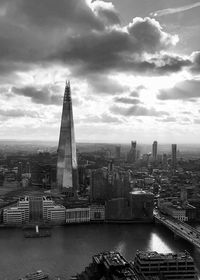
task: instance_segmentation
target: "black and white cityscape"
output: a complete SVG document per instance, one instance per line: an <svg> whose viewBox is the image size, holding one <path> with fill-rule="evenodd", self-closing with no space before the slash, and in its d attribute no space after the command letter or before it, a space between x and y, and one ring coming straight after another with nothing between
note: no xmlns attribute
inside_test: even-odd
<svg viewBox="0 0 200 280"><path fill-rule="evenodd" d="M199 128L200 57L198 32L200 28L200 1L128 0L57 0L1 0L0 5L0 127L0 280L181 280L200 279L200 132Z"/></svg>

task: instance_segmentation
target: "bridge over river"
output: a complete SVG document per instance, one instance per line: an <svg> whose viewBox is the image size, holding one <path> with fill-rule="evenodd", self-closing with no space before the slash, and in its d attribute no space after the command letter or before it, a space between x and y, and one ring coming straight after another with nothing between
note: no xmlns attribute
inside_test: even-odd
<svg viewBox="0 0 200 280"><path fill-rule="evenodd" d="M194 245L200 248L200 231L183 222L180 221L172 217L166 216L158 212L154 212L154 215L155 221L159 222L169 228L175 235L185 239Z"/></svg>

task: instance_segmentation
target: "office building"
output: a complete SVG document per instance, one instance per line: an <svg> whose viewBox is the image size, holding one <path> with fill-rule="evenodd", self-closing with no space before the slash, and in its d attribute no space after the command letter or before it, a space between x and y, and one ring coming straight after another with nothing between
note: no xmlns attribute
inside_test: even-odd
<svg viewBox="0 0 200 280"><path fill-rule="evenodd" d="M196 279L196 272L194 262L192 257L187 252L177 253L160 254L156 252L147 252L137 251L134 261L134 268L137 275L143 279L159 279L174 280L183 279L187 280L192 279ZM155 278L159 276L161 278Z"/></svg>
<svg viewBox="0 0 200 280"><path fill-rule="evenodd" d="M106 178L104 177L103 170L101 169L96 169L98 170L93 170L91 174L91 180L90 193L90 197L91 201L101 201L99 202L106 200L108 196L108 182Z"/></svg>
<svg viewBox="0 0 200 280"><path fill-rule="evenodd" d="M90 220L93 221L104 221L105 219L105 207L104 205L96 204L91 204L90 207Z"/></svg>
<svg viewBox="0 0 200 280"><path fill-rule="evenodd" d="M72 106L71 93L70 84L68 81L66 84L63 102L63 108L61 121L60 134L58 149L57 168L57 186L59 190L69 196L76 196L78 185L78 172L77 167L76 148L74 132L74 128L73 115Z"/></svg>
<svg viewBox="0 0 200 280"><path fill-rule="evenodd" d="M136 152L137 154L136 149L136 141L131 141L131 148L127 156L127 162L130 163L135 163L136 161Z"/></svg>
<svg viewBox="0 0 200 280"><path fill-rule="evenodd" d="M83 272L72 277L72 279L77 280L83 280L81 279L88 280L99 280L103 279L108 280L138 280L142 278L138 278L131 263L126 260L120 253L116 252L103 252L93 256L92 261L84 270Z"/></svg>
<svg viewBox="0 0 200 280"><path fill-rule="evenodd" d="M132 219L137 220L147 221L151 221L153 218L154 199L154 195L152 193L140 190L135 190L130 193L130 203L132 207L131 208L131 215Z"/></svg>
<svg viewBox="0 0 200 280"><path fill-rule="evenodd" d="M43 214L43 218L44 220L48 220L48 210L54 208L55 204L53 200L52 201L51 197L47 197L43 196L42 199L42 204Z"/></svg>
<svg viewBox="0 0 200 280"><path fill-rule="evenodd" d="M177 167L177 145L176 144L172 144L172 157L171 166L173 171L175 171Z"/></svg>
<svg viewBox="0 0 200 280"><path fill-rule="evenodd" d="M120 158L121 154L121 146L119 145L115 147L115 158Z"/></svg>
<svg viewBox="0 0 200 280"><path fill-rule="evenodd" d="M56 205L52 206L48 208L47 209L47 220L52 223L56 223L63 224L66 222L66 208L64 206L60 205Z"/></svg>
<svg viewBox="0 0 200 280"><path fill-rule="evenodd" d="M5 208L3 211L3 222L4 224L15 225L21 225L25 223L25 210L21 209L20 209L17 207L12 207L8 208Z"/></svg>
<svg viewBox="0 0 200 280"><path fill-rule="evenodd" d="M19 210L24 210L25 218L25 222L28 223L30 219L30 212L29 201L29 197L27 196L23 197L20 197L18 202L17 206Z"/></svg>
<svg viewBox="0 0 200 280"><path fill-rule="evenodd" d="M148 222L152 221L153 217L154 197L155 196L151 193L138 190L140 191L134 191L129 194L129 197L125 198L126 197L115 198L108 200L105 204L106 218L107 220L118 221L144 221Z"/></svg>
<svg viewBox="0 0 200 280"><path fill-rule="evenodd" d="M66 223L80 223L89 222L90 220L90 208L88 207L84 207L86 208L78 208L66 209Z"/></svg>
<svg viewBox="0 0 200 280"><path fill-rule="evenodd" d="M158 145L157 141L154 141L152 147L152 155L153 161L156 161L157 157L157 145Z"/></svg>
<svg viewBox="0 0 200 280"><path fill-rule="evenodd" d="M41 221L43 218L43 197L41 196L30 196L29 199L30 215L30 221L34 222L35 221Z"/></svg>

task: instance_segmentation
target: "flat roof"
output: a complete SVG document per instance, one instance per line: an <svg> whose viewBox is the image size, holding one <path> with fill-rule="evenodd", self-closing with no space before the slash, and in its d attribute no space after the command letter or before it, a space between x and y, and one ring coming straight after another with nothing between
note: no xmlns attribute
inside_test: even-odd
<svg viewBox="0 0 200 280"><path fill-rule="evenodd" d="M191 256L188 252L170 253L165 254L159 253L155 251L147 252L141 251L137 251L136 256L139 256L140 259L146 259L151 260L149 259L168 260L185 260L185 259L193 261L193 258Z"/></svg>

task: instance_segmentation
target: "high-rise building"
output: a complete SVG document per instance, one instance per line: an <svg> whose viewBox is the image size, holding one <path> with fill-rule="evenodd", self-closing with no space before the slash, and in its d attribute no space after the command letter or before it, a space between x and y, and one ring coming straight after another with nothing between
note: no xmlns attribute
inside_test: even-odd
<svg viewBox="0 0 200 280"><path fill-rule="evenodd" d="M76 148L74 132L73 114L72 107L70 84L68 81L66 84L63 102L63 107L61 123L60 132L59 144L58 148L57 171L57 186L60 191L70 196L75 196L78 186L78 174L77 167Z"/></svg>
<svg viewBox="0 0 200 280"><path fill-rule="evenodd" d="M167 169L168 165L167 160L167 156L168 155L164 154L163 153L162 162L163 169Z"/></svg>
<svg viewBox="0 0 200 280"><path fill-rule="evenodd" d="M172 166L172 170L176 170L177 160L177 145L176 144L172 144L172 160L171 164Z"/></svg>
<svg viewBox="0 0 200 280"><path fill-rule="evenodd" d="M134 163L136 160L136 141L131 141L131 148L127 156L127 162L130 163Z"/></svg>
<svg viewBox="0 0 200 280"><path fill-rule="evenodd" d="M152 147L152 156L154 161L156 161L157 157L157 143L158 145L157 141L154 141Z"/></svg>
<svg viewBox="0 0 200 280"><path fill-rule="evenodd" d="M120 158L121 154L121 146L119 145L118 144L115 148L115 158Z"/></svg>

